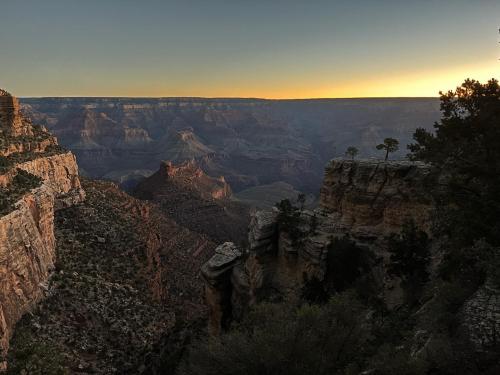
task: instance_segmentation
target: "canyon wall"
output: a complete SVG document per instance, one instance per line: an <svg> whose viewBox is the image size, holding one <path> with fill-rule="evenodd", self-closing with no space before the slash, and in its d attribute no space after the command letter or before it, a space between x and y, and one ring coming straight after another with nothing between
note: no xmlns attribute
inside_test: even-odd
<svg viewBox="0 0 500 375"><path fill-rule="evenodd" d="M283 181L304 192L317 193L321 184L324 166L332 157L344 155L347 146L356 146L367 157L381 155L374 147L386 137L393 137L399 140L402 146L409 142L416 126L430 128L439 117L439 100L434 98L340 99L300 100L225 99L189 98L27 98L22 100L23 109L38 123L50 129L63 145L75 153L82 171L93 177L102 177L116 181L137 180L154 172L161 160L172 160L175 164L195 158L205 172L212 176L224 176L235 193L251 187ZM398 155L404 155L404 146Z"/></svg>
<svg viewBox="0 0 500 375"><path fill-rule="evenodd" d="M301 223L298 229L303 234L301 239L294 239L293 234L280 227L277 209L257 212L253 215L249 229L248 247L243 250L224 244L218 251L226 254L228 248L233 249L230 256L217 255L201 269L206 283L206 298L210 313L209 327L212 333L219 333L231 318L240 318L248 306L263 300L297 300L306 281L314 278L322 282L326 278L329 246L334 238L341 238L347 235L360 247L369 249L383 260L379 274L384 275L384 263L388 258L386 246L386 236L392 233L399 233L404 223L412 219L421 230L429 230L430 213L433 205L427 186L434 180L429 168L425 164L406 162L382 162L374 160L350 161L335 159L326 168L319 207L315 211L300 210ZM399 296L388 291L387 302L395 304ZM380 275L379 283L383 286L386 280ZM395 287L387 285L388 290Z"/></svg>
<svg viewBox="0 0 500 375"><path fill-rule="evenodd" d="M54 266L55 259L54 220L54 196L51 188L45 184L24 196L17 204L16 210L0 218L0 279L1 283L0 298L0 369L5 368L6 364L3 360L6 356L10 337L16 323L24 313L28 311L42 298L49 275Z"/></svg>
<svg viewBox="0 0 500 375"><path fill-rule="evenodd" d="M41 157L21 163L17 164L16 167L30 173L43 179L44 183L50 187L56 197L56 209L67 207L80 202L86 197L80 183L78 171L78 167L75 156L70 152L63 153L45 157Z"/></svg>
<svg viewBox="0 0 500 375"><path fill-rule="evenodd" d="M350 160L334 159L326 169L324 180L320 192L320 207L331 216L338 228L358 237L371 237L375 238L399 231L404 223L409 220L414 220L418 227L429 232L429 211L432 206L432 198L430 192L437 177L432 175L430 166L420 162L398 161L383 162L368 160L354 161Z"/></svg>
<svg viewBox="0 0 500 375"><path fill-rule="evenodd" d="M359 249L365 249L375 256L375 262L371 264L369 283L377 286L378 295L389 309L396 308L404 303L404 296L399 279L388 272L389 255L388 248L388 236L400 232L406 222L413 221L418 229L426 232L432 240L430 224L434 203L430 192L439 186L440 176L433 173L428 165L414 162L361 160L357 161L334 159L326 168L319 207L314 211L300 210L300 225L294 230L302 232L302 238L294 238L293 233L285 228L277 210L259 211L253 215L249 228L249 246L243 249L228 243L219 246L214 257L201 268L206 287L206 300L209 311L208 327L212 334L220 334L233 319L239 320L250 306L261 301L281 301L296 302L301 298L308 281L315 279L327 288L333 286L328 262L332 253L339 250L331 245L337 239L348 238ZM497 345L500 319L500 291L488 280L462 305L459 323L470 344L477 353L486 352ZM431 280L442 256L437 239L430 243L431 258L429 268Z"/></svg>
<svg viewBox="0 0 500 375"><path fill-rule="evenodd" d="M0 232L0 369L5 369L6 365L5 359L13 329L17 321L43 297L48 279L55 262L54 210L81 202L85 197L78 175L78 168L74 155L61 149L57 144L57 140L41 127L36 127L20 113L17 99L0 89L0 155L2 163L0 170L0 199L1 203Z"/></svg>

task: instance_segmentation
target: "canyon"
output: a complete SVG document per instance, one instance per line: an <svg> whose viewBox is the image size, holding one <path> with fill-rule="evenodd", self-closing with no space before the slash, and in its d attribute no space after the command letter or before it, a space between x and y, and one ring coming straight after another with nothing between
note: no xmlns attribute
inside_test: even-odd
<svg viewBox="0 0 500 375"><path fill-rule="evenodd" d="M80 176L75 156L60 146L55 138L43 126L35 125L21 113L17 98L1 90L0 103L0 283L0 369L13 373L55 371L89 373L143 372L147 368L155 369L155 347L178 331L178 326L202 324L206 316L200 267L213 253L215 245L207 235L192 231L174 221L156 203L131 197L111 182L88 180ZM176 167L164 162L160 175L159 191L173 179L182 185L176 185L178 194L185 193L192 184L190 194L203 202L228 199L232 193L223 178L211 179L192 163ZM201 183L197 187L193 178Z"/></svg>
<svg viewBox="0 0 500 375"><path fill-rule="evenodd" d="M61 143L75 153L82 173L95 178L104 178L119 182L124 188L132 188L143 178L155 172L160 161L167 160L177 163L195 159L204 172L211 176L224 176L233 191L239 193L249 188L283 182L302 192L317 194L322 182L324 165L333 157L342 156L348 146L357 146L364 158L380 156L374 146L387 137L400 139L401 147L395 158L405 157L405 145L410 142L415 127L430 128L439 117L439 101L433 98L336 99L290 100L180 98L24 98L22 102L23 110L38 123L47 127L58 137ZM285 185L273 185L273 193Z"/></svg>
<svg viewBox="0 0 500 375"><path fill-rule="evenodd" d="M432 219L436 209L436 194L444 177L428 164L406 160L377 161L374 144L391 135L408 144L414 126L431 124L438 110L435 99L402 99L273 101L250 99L165 98L161 99L97 98L57 98L23 99L22 107L40 126L21 113L18 99L4 91L0 92L0 365L12 374L32 371L92 374L140 373L144 374L173 373L189 343L207 334L220 337L262 302L302 305L307 291L341 294L345 277L362 293L373 293L388 314L405 308L407 301L402 278L392 275L390 243L410 223L430 241L429 272L430 290L412 319L430 320L438 289L438 269L444 254L440 239L433 237ZM493 354L500 320L500 290L489 279L466 298L455 318L474 353ZM416 325L408 340L416 356L424 356L441 337L424 325ZM349 144L362 148L362 157L353 161L340 156ZM352 265L352 256L365 256L364 263ZM401 159L405 151L403 146L394 158ZM357 276L363 275L362 283L354 285ZM305 191L302 202L296 197Z"/></svg>

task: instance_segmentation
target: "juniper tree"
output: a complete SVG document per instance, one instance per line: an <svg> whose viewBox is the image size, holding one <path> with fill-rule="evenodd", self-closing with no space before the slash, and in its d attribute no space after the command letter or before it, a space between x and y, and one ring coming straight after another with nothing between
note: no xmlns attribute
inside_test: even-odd
<svg viewBox="0 0 500 375"><path fill-rule="evenodd" d="M385 138L382 144L377 145L376 148L378 150L384 150L386 151L384 160L387 161L388 159L389 154L394 152L398 150L399 148L399 141L393 138L388 137L390 138Z"/></svg>

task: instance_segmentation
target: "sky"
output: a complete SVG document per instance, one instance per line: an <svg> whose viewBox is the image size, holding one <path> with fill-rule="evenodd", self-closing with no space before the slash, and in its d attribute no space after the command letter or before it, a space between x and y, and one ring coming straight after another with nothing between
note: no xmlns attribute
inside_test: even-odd
<svg viewBox="0 0 500 375"><path fill-rule="evenodd" d="M439 91L452 89L468 77L484 81L490 78L500 78L500 0L233 0L0 0L0 85L17 96L136 96L143 97L176 96L288 98L437 96Z"/></svg>

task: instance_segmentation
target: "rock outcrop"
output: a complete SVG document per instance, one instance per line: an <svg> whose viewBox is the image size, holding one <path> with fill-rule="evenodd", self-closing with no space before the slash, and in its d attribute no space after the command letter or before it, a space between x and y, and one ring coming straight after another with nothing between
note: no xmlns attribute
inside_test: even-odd
<svg viewBox="0 0 500 375"><path fill-rule="evenodd" d="M218 243L229 241L235 242L240 244L245 242L249 218L249 207L231 199L231 189L223 177L212 177L205 174L194 159L177 165L170 162L162 162L158 171L138 184L133 193L134 197L153 201L158 203L165 214L179 224L199 233L207 235L213 242Z"/></svg>
<svg viewBox="0 0 500 375"><path fill-rule="evenodd" d="M230 187L226 182L223 176L217 177L211 177L204 173L195 160L189 160L175 166L171 161L165 161L161 162L159 170L137 186L135 193L143 198L151 199L160 195L169 195L176 194L180 191L191 192L203 199L209 200L214 199L228 199L232 196Z"/></svg>
<svg viewBox="0 0 500 375"><path fill-rule="evenodd" d="M429 231L429 211L432 206L431 188L436 179L432 175L430 166L417 162L393 161L383 162L367 160L353 161L349 160L335 159L328 165L320 194L320 207L332 217L339 228L353 235L372 237L376 238L385 235L399 231L405 221L414 220L419 228Z"/></svg>
<svg viewBox="0 0 500 375"><path fill-rule="evenodd" d="M4 91L0 91L0 199L1 203L0 234L0 367L6 367L5 358L13 328L21 316L28 311L43 297L48 279L55 262L54 217L54 210L81 202L86 197L80 185L75 156L59 147L55 138L43 128L35 126L19 112L19 104L17 99Z"/></svg>
<svg viewBox="0 0 500 375"><path fill-rule="evenodd" d="M487 283L478 289L464 305L462 308L462 322L467 331L469 339L472 343L477 351L487 351L498 346L500 329L500 290L492 285L492 283Z"/></svg>
<svg viewBox="0 0 500 375"><path fill-rule="evenodd" d="M85 194L81 186L78 172L78 168L75 157L70 151L50 156L36 158L16 165L16 167L30 173L43 179L44 183L50 187L56 198L56 209L67 207L80 202L85 198Z"/></svg>
<svg viewBox="0 0 500 375"><path fill-rule="evenodd" d="M34 134L28 121L23 121L22 117L19 112L20 107L18 99L13 96L4 90L0 90L0 129L4 135L8 135L12 137L25 136L30 136Z"/></svg>
<svg viewBox="0 0 500 375"><path fill-rule="evenodd" d="M233 267L242 255L241 251L232 243L227 242L215 248L215 253L210 260L202 266L201 271L205 281L205 294L210 316L209 323L209 333L216 335L220 334L222 328L226 328L232 317L231 310L231 275Z"/></svg>
<svg viewBox="0 0 500 375"><path fill-rule="evenodd" d="M243 252L225 243L224 248L232 248L234 254L246 254L238 257L234 256L219 266L220 272L213 272L214 266L209 261L202 269L207 287L206 299L210 309L209 327L213 333L217 333L227 325L229 311L233 318L240 318L248 306L263 300L295 300L299 297L305 282L312 279L322 281L326 278L329 246L334 238L340 238L348 234L358 246L368 248L382 259L387 259L386 236L392 233L399 233L404 222L412 219L421 230L428 230L431 210L433 205L427 186L435 177L431 175L429 167L420 163L402 162L383 162L367 160L357 161L333 160L326 169L319 208L313 211L301 210L299 226L293 230L301 233L300 238L279 225L277 210L259 211L253 215L249 229L248 246ZM385 284L382 276L378 282Z"/></svg>

